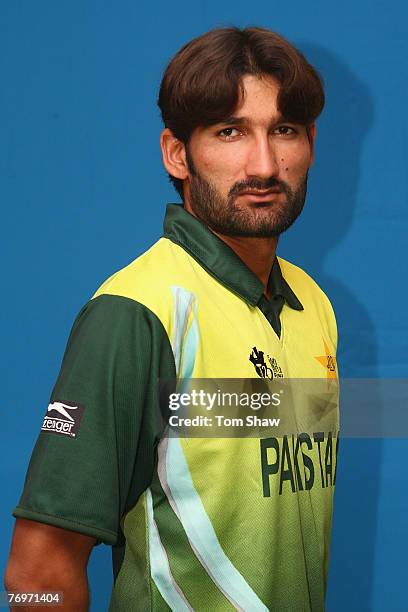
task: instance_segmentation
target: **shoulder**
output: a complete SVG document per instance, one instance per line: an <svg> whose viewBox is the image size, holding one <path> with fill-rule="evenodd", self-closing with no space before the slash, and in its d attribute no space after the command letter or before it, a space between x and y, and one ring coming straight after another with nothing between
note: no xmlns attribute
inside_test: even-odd
<svg viewBox="0 0 408 612"><path fill-rule="evenodd" d="M278 256L279 262L283 276L304 307L304 309L314 310L322 321L323 318L327 324L329 333L336 347L337 345L337 327L335 315L331 301L324 291L312 277L304 270L298 266Z"/></svg>
<svg viewBox="0 0 408 612"><path fill-rule="evenodd" d="M156 315L167 331L171 326L173 299L173 286L178 284L189 272L191 265L191 258L185 250L165 237L162 237L146 251L129 264L112 275L99 287L93 296L93 300L105 296L118 296L137 302Z"/></svg>
<svg viewBox="0 0 408 612"><path fill-rule="evenodd" d="M302 302L301 295L310 295L322 300L330 304L330 300L326 294L314 279L304 270L298 266L280 257L278 259L283 276L292 289Z"/></svg>
<svg viewBox="0 0 408 612"><path fill-rule="evenodd" d="M121 346L132 343L136 335L140 341L153 336L157 338L168 335L168 326L165 314L166 290L171 300L171 293L165 282L166 275L165 271L169 264L169 241L160 239L144 253L106 279L79 312L74 322L69 341L70 342L77 336L87 341L87 345L95 347L105 343Z"/></svg>
<svg viewBox="0 0 408 612"><path fill-rule="evenodd" d="M167 261L169 248L166 239L161 238L145 252L140 255L126 266L116 272L106 279L94 294L94 298L104 294L118 295L137 300L155 284L160 284L160 280Z"/></svg>

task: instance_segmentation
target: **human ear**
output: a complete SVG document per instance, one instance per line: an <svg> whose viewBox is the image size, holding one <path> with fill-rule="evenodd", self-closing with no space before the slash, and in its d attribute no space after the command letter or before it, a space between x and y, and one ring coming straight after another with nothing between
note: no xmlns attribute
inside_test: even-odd
<svg viewBox="0 0 408 612"><path fill-rule="evenodd" d="M165 168L169 174L176 178L183 180L187 178L189 174L184 143L175 137L170 129L165 128L160 135L160 144L162 152L162 158Z"/></svg>
<svg viewBox="0 0 408 612"><path fill-rule="evenodd" d="M314 147L316 132L316 124L312 123L314 124L307 126L307 131L310 149L310 161L309 168L312 164L314 159Z"/></svg>

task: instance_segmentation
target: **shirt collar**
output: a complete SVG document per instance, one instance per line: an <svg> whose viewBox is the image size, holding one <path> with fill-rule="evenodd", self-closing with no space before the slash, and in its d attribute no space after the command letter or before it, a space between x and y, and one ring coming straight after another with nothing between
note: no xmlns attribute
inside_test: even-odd
<svg viewBox="0 0 408 612"><path fill-rule="evenodd" d="M263 294L263 284L226 243L217 237L205 224L185 210L182 204L168 204L164 221L164 237L179 245L185 250L210 274L225 286L244 299L253 306L257 305ZM303 306L284 278L279 265L278 259L276 257L268 280L272 295L282 295L289 306L297 310L303 310Z"/></svg>

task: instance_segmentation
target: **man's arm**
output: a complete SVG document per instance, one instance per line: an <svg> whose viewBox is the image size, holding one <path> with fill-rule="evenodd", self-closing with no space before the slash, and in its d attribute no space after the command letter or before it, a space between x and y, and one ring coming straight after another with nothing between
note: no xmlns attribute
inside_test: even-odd
<svg viewBox="0 0 408 612"><path fill-rule="evenodd" d="M64 603L58 610L81 612L88 610L88 598L87 565L91 550L96 542L95 538L38 522L19 518L16 522L12 541L10 554L5 576L5 587L8 592L31 593L41 591L52 592L59 591L63 593ZM33 608L11 607L17 611L22 612Z"/></svg>
<svg viewBox="0 0 408 612"><path fill-rule="evenodd" d="M60 372L50 399L52 410L63 404L75 423L73 435L66 435L67 429L43 429L38 437L30 462L21 498L13 513L18 520L7 577L7 586L14 589L39 587L65 591L64 596L80 598L68 610L85 610L87 603L86 565L94 539L113 546L121 535L121 519L137 502L141 494L150 484L154 470L156 445L162 430L158 379L170 380L175 378L175 364L170 342L162 323L155 314L143 305L129 298L104 294L90 301L80 312L71 331ZM57 418L50 418L58 424L67 417L57 414ZM79 405L84 409L81 418L77 418ZM55 413L47 409L46 417Z"/></svg>

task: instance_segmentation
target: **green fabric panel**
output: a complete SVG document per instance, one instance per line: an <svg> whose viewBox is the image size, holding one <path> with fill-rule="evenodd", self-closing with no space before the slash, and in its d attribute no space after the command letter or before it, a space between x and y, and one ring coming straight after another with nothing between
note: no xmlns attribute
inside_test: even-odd
<svg viewBox="0 0 408 612"><path fill-rule="evenodd" d="M147 527L146 522L145 498L143 494L134 509L126 516L126 531L127 539L124 559L121 565L120 572L113 589L110 605L109 612L128 612L135 609L146 611L151 609L151 592L150 577Z"/></svg>
<svg viewBox="0 0 408 612"><path fill-rule="evenodd" d="M275 257L268 282L268 283L272 297L282 296L291 308L298 310L303 310L303 306L285 279L282 274L278 259Z"/></svg>
<svg viewBox="0 0 408 612"><path fill-rule="evenodd" d="M108 544L115 544L118 535L112 531L102 529L88 525L84 525L77 521L69 520L49 514L32 511L20 506L17 506L12 514L17 518L21 518L35 521L69 530L88 535Z"/></svg>
<svg viewBox="0 0 408 612"><path fill-rule="evenodd" d="M215 584L194 553L180 521L171 507L156 475L151 486L154 509L154 516L163 546L167 554L172 575L194 610L201 611L213 609L222 612L230 612L235 609L229 602Z"/></svg>
<svg viewBox="0 0 408 612"><path fill-rule="evenodd" d="M14 513L15 516L47 517L47 523L75 530L80 525L81 531L110 544L121 538L120 519L132 507L151 481L155 462L156 446L161 430L158 408L158 377L169 378L175 377L174 359L167 335L159 319L143 305L133 300L118 296L102 295L87 303L77 317L69 338L60 373L50 400L84 405L85 409L77 436L73 438L54 433L41 432L32 455L21 499Z"/></svg>
<svg viewBox="0 0 408 612"><path fill-rule="evenodd" d="M283 296L279 295L275 295L269 301L263 294L259 301L258 307L264 315L270 324L273 328L276 334L280 337L281 333L280 313L282 309L284 304L284 300Z"/></svg>
<svg viewBox="0 0 408 612"><path fill-rule="evenodd" d="M152 603L151 612L177 612L172 610L163 598L158 589L153 581L151 583ZM141 608L140 611L141 612Z"/></svg>

